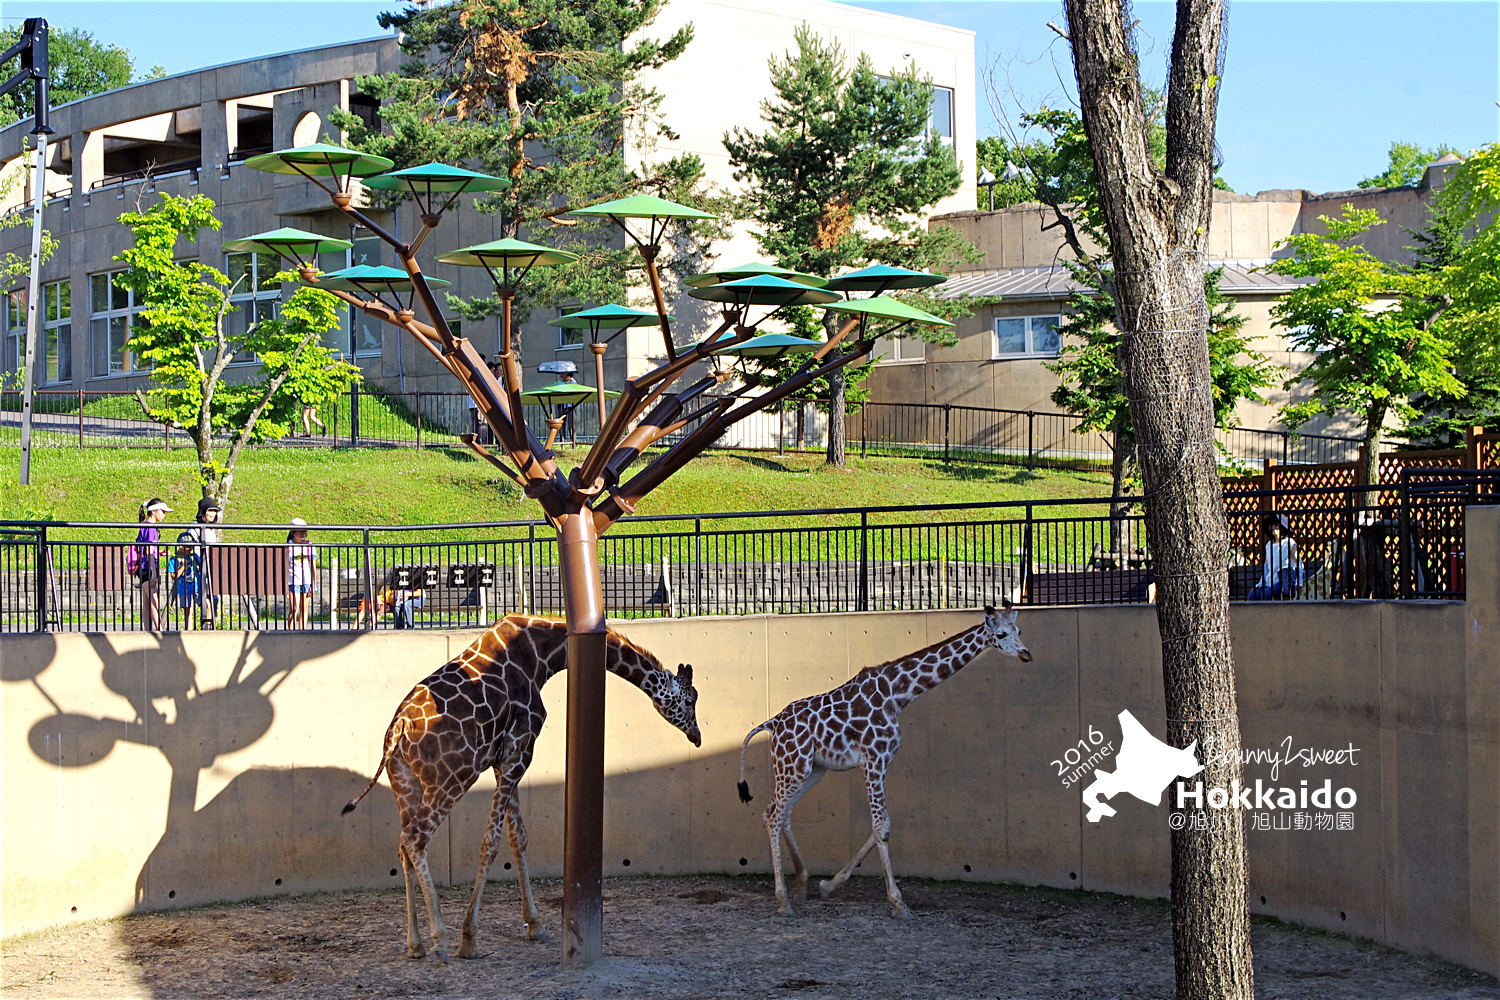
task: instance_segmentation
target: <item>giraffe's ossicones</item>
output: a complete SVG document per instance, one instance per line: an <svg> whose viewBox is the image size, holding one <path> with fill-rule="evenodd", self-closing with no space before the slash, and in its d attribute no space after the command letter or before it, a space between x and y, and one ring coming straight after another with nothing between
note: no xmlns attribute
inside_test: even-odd
<svg viewBox="0 0 1500 1000"><path fill-rule="evenodd" d="M421 681L401 702L384 736L381 763L364 791L342 809L350 813L386 771L395 795L402 829L399 851L407 885L407 956L420 959L425 953L416 916L416 892L423 896L436 953L447 962L446 928L439 911L427 859L427 847L433 833L486 768L495 770L496 790L471 899L462 927L459 957L477 957L475 934L487 872L498 851L501 826L505 827L515 859L528 938L548 940L531 891L525 854L528 839L519 809L518 791L546 716L541 690L546 681L566 667L566 622L511 614L497 623L457 657ZM607 669L645 691L660 714L698 747L701 743L691 665L681 664L675 674L663 668L653 655L612 630L607 635Z"/></svg>
<svg viewBox="0 0 1500 1000"><path fill-rule="evenodd" d="M847 865L831 879L819 882L820 895L825 898L845 882L872 847L878 847L894 917L911 917L892 872L888 847L890 827L883 786L889 765L900 746L899 714L904 707L963 668L981 651L994 647L1027 663L1033 658L1018 634L1016 610L1006 601L1003 612L986 605L982 623L959 634L897 660L864 669L842 685L827 692L791 702L781 712L749 731L742 744L739 796L747 804L752 798L745 776L745 751L752 737L762 731L769 732L774 781L772 801L765 812L779 914L795 915L783 874L781 843L784 837L796 875L798 900L806 900L808 875L791 830L791 813L797 802L828 772L861 768L865 774L873 832Z"/></svg>

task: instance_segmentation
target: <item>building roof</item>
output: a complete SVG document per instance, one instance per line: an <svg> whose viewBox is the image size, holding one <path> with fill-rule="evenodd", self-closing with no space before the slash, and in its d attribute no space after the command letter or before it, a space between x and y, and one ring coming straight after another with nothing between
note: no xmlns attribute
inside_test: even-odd
<svg viewBox="0 0 1500 1000"><path fill-rule="evenodd" d="M963 272L954 275L937 291L944 297L973 296L1000 296L1008 300L1061 300L1085 289L1064 266L1056 265L1044 267L1015 267ZM1219 288L1227 295L1282 294L1301 285L1310 283L1311 279L1293 278L1264 271L1270 260L1210 260L1209 268L1224 267L1224 273Z"/></svg>

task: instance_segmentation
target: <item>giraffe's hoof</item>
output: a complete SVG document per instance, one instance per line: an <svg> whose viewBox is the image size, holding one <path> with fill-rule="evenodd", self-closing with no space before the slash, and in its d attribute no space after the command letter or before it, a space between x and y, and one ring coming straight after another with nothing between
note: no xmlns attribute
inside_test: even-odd
<svg viewBox="0 0 1500 1000"><path fill-rule="evenodd" d="M475 959L480 957L475 942L471 940L466 940L461 943L456 956L461 959Z"/></svg>
<svg viewBox="0 0 1500 1000"><path fill-rule="evenodd" d="M532 941L542 943L550 942L552 938L545 928L539 924L527 926L527 938Z"/></svg>
<svg viewBox="0 0 1500 1000"><path fill-rule="evenodd" d="M831 882L827 880L820 880L819 885L819 894L821 899L829 899L837 887Z"/></svg>
<svg viewBox="0 0 1500 1000"><path fill-rule="evenodd" d="M419 960L425 957L425 949L421 946L409 947L406 953L407 958L413 960Z"/></svg>
<svg viewBox="0 0 1500 1000"><path fill-rule="evenodd" d="M776 912L778 916L787 917L794 917L798 916L796 912L789 904L779 908Z"/></svg>
<svg viewBox="0 0 1500 1000"><path fill-rule="evenodd" d="M434 952L444 965L449 965L449 956L445 948L439 948Z"/></svg>
<svg viewBox="0 0 1500 1000"><path fill-rule="evenodd" d="M911 920L915 919L914 915L910 909L904 904L897 904L892 907L892 919Z"/></svg>

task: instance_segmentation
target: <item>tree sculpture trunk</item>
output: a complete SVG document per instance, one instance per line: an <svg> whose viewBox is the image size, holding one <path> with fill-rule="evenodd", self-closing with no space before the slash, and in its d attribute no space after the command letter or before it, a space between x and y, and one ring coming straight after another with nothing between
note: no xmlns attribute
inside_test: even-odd
<svg viewBox="0 0 1500 1000"><path fill-rule="evenodd" d="M1206 789L1229 786L1241 773L1228 608L1228 532L1217 473L1203 275L1211 208L1215 120L1225 11L1223 0L1179 0L1169 73L1165 170L1156 168L1149 155L1145 111L1127 4L1117 0L1065 0L1082 112L1113 253L1117 324L1123 338L1122 363L1146 501L1147 536L1155 570L1169 741L1179 747L1196 740L1207 766L1200 776ZM1178 1000L1253 1000L1243 819L1238 809L1203 809L1204 829L1190 822L1171 834L1173 926Z"/></svg>

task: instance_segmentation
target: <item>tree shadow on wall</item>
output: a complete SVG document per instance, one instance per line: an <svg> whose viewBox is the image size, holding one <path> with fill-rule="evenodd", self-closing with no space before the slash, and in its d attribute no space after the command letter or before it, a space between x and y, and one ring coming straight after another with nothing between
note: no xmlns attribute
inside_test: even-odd
<svg viewBox="0 0 1500 1000"><path fill-rule="evenodd" d="M3 680L32 683L55 710L31 726L27 740L35 756L59 768L81 768L103 761L121 741L159 749L171 769L164 832L137 876L134 908L139 912L258 895L387 881L388 829L395 826L394 807L372 809L365 828L386 849L352 858L321 830L337 821L339 805L356 795L369 777L343 768L253 768L238 775L200 810L197 806L201 778L221 757L253 746L267 734L275 719L273 695L303 661L332 652L328 643L273 642L270 649L259 634L245 633L224 685L205 689L199 684L197 667L178 634L167 633L156 650L115 651L105 634L87 636L102 665L103 686L128 702L131 715L99 716L70 712L48 693L42 676L55 656L56 642L4 670Z"/></svg>

